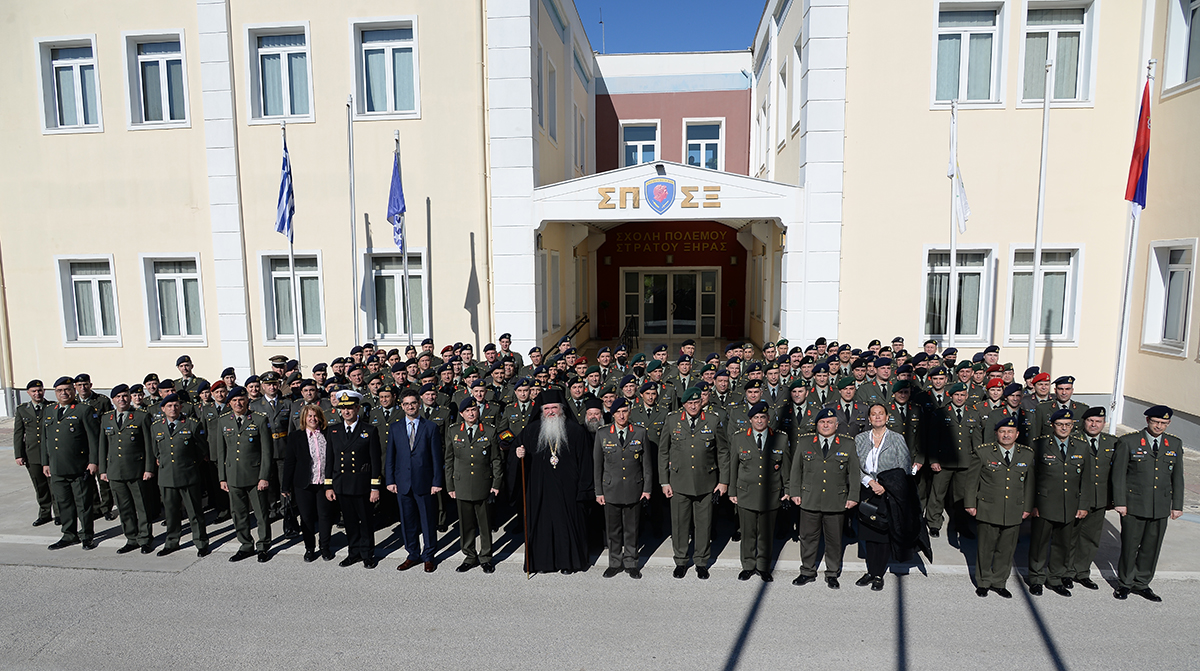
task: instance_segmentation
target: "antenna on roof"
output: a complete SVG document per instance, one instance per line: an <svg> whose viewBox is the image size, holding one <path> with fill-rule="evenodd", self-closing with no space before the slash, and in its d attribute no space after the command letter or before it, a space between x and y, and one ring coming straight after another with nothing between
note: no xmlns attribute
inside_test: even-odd
<svg viewBox="0 0 1200 671"><path fill-rule="evenodd" d="M599 24L602 30L602 54L606 53L605 46L605 32L604 23L602 15L602 6L599 9L599 15L600 17Z"/></svg>

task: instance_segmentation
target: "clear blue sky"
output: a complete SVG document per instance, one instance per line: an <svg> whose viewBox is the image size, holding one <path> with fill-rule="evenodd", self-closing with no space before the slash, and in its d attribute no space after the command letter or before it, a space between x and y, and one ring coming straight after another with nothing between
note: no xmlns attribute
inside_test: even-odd
<svg viewBox="0 0 1200 671"><path fill-rule="evenodd" d="M575 4L593 49L598 52L603 51L599 18L603 9L606 52L613 53L741 50L750 48L764 4L763 0L575 0Z"/></svg>

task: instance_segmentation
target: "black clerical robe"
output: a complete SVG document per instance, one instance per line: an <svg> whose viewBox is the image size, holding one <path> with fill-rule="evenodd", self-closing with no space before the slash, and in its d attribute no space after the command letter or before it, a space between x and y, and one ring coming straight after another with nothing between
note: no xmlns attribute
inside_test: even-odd
<svg viewBox="0 0 1200 671"><path fill-rule="evenodd" d="M567 420L567 444L558 446L557 453L548 447L539 452L537 439L541 424L540 418L526 427L517 443L525 447L526 488L528 519L528 537L526 541L526 555L529 572L582 571L588 566L588 559L585 504L594 499L593 468L587 430L576 422Z"/></svg>

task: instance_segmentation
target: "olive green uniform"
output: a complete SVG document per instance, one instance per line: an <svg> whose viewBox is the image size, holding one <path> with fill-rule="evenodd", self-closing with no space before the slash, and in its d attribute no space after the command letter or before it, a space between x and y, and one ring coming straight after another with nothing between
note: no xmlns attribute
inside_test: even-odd
<svg viewBox="0 0 1200 671"><path fill-rule="evenodd" d="M1087 443L1092 454L1091 471L1087 473L1082 487L1090 490L1092 504L1087 517L1080 521L1076 528L1076 537L1073 543L1073 550L1069 565L1068 576L1078 580L1089 578L1091 566L1099 546L1103 533L1106 510L1111 506L1110 476L1117 445L1117 438L1111 434L1101 433L1093 439L1081 432L1075 435Z"/></svg>
<svg viewBox="0 0 1200 671"><path fill-rule="evenodd" d="M26 468L35 490L35 496L39 510L37 520L42 521L49 519L57 507L51 492L49 479L45 475L43 469L44 458L41 443L43 423L46 415L54 405L44 401L40 404L35 404L31 401L19 405L14 411L14 449L15 459L26 459Z"/></svg>
<svg viewBox="0 0 1200 671"><path fill-rule="evenodd" d="M787 489L789 496L793 498L799 497L801 512L800 528L801 576L817 576L817 558L820 540L825 537L825 573L827 578L835 578L840 575L843 557L842 534L847 502L858 502L860 494L860 463L854 438L844 435L823 436L813 433L799 436L793 448L791 471Z"/></svg>
<svg viewBox="0 0 1200 671"><path fill-rule="evenodd" d="M266 415L251 411L239 418L232 411L223 415L217 420L217 429L209 435L210 443L216 444L220 480L228 485L232 515L241 551L266 552L270 545L271 537L267 491L258 489L259 482L269 480L272 463L271 431ZM252 508L256 518L258 534L257 549L252 540L249 513Z"/></svg>
<svg viewBox="0 0 1200 671"><path fill-rule="evenodd" d="M1066 579L1073 579L1073 572L1069 564L1080 521L1075 517L1079 510L1091 511L1093 488L1085 486L1092 472L1092 457L1089 445L1075 437L1067 437L1063 450L1054 435L1035 440L1035 508L1037 515L1032 519L1028 564L1028 576L1030 585L1048 584L1057 587Z"/></svg>
<svg viewBox="0 0 1200 671"><path fill-rule="evenodd" d="M494 427L481 422L470 428L464 421L453 424L446 436L444 449L445 491L455 494L459 519L460 547L464 555L464 563L470 565L492 563L492 528L489 518L488 501L492 489L499 490L503 481L503 463ZM479 538L479 552L475 548L475 540Z"/></svg>
<svg viewBox="0 0 1200 671"><path fill-rule="evenodd" d="M791 474L791 450L786 433L765 429L761 435L762 445L758 441L759 435L750 428L731 437L730 445L731 460L730 497L736 497L741 534L740 557L743 570L767 573L770 569L774 545L775 519Z"/></svg>
<svg viewBox="0 0 1200 671"><path fill-rule="evenodd" d="M1127 508L1127 514L1121 517L1121 553L1118 565L1118 579L1120 587L1131 589L1147 589L1154 575L1161 546L1171 511L1183 509L1184 492L1183 469L1183 442L1177 437L1163 432L1156 440L1144 430L1120 437L1112 467L1112 485L1114 506Z"/></svg>
<svg viewBox="0 0 1200 671"><path fill-rule="evenodd" d="M201 467L208 496L208 506L215 510L217 519L229 517L230 510L228 493L221 489L218 468L219 455L216 449L216 443L210 440L211 436L217 429L217 421L221 415L231 412L229 406L224 404L218 405L213 401L200 407L197 416L205 434L207 457Z"/></svg>
<svg viewBox="0 0 1200 671"><path fill-rule="evenodd" d="M193 543L198 551L208 549L208 538L203 511L204 476L203 469L209 453L208 437L204 425L196 419L180 417L173 429L165 418L151 425L152 451L158 470L158 479L162 492L166 530L164 549L177 549L180 543L182 514L185 509L189 519Z"/></svg>
<svg viewBox="0 0 1200 671"><path fill-rule="evenodd" d="M644 494L650 494L653 481L652 461L649 457L651 447L644 427L628 423L623 430L610 423L597 431L593 451L594 482L599 495L604 497L604 513L608 544L610 568L632 569L637 567L640 512L639 502Z"/></svg>
<svg viewBox="0 0 1200 671"><path fill-rule="evenodd" d="M144 482L144 474L156 472L151 446L151 431L149 415L143 411L131 409L123 414L111 410L101 418L98 471L102 475L106 475L117 508L124 533L129 543L144 547L151 545L153 536L147 504L150 482Z"/></svg>
<svg viewBox="0 0 1200 671"><path fill-rule="evenodd" d="M85 544L93 540L96 490L95 478L87 470L87 466L98 464L99 413L89 404L77 402L67 406L53 405L47 409L43 419L41 444L45 466L49 466L51 491L58 505L63 540L74 542L82 540Z"/></svg>
<svg viewBox="0 0 1200 671"><path fill-rule="evenodd" d="M1059 408L1065 408L1070 410L1075 420L1074 429L1078 429L1081 416L1090 406L1071 400L1064 404L1059 403L1054 397L1049 400L1038 404L1030 429L1036 438L1053 435L1053 428L1050 418Z"/></svg>
<svg viewBox="0 0 1200 671"><path fill-rule="evenodd" d="M1032 511L1035 495L1035 453L1031 448L1018 444L1013 445L1010 458L1006 461L1000 444L989 442L972 449L965 479L964 507L975 510L978 526L976 584L981 589L1004 588L1011 571L1021 523L1025 516Z"/></svg>
<svg viewBox="0 0 1200 671"><path fill-rule="evenodd" d="M729 455L727 438L724 429L715 417L702 411L692 420L684 410L668 415L658 442L658 468L660 485L672 487L670 502L673 552L676 566L686 566L688 559L688 533L694 522L695 547L692 559L697 566L707 568L710 559L713 510L713 493L719 484L729 485Z"/></svg>
<svg viewBox="0 0 1200 671"><path fill-rule="evenodd" d="M931 529L940 530L943 524L943 514L946 496L950 493L954 503L964 500L972 451L982 443L983 427L976 412L965 406L961 410L961 416L956 407L951 403L944 407L933 410L928 418L922 420L926 430L924 438L925 453L930 465L938 464L942 471L933 473L926 508L926 524Z"/></svg>

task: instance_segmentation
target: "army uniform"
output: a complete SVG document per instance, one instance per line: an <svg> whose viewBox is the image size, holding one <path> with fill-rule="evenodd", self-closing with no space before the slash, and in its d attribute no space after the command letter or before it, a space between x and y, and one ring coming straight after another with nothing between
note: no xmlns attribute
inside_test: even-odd
<svg viewBox="0 0 1200 671"><path fill-rule="evenodd" d="M57 510L57 505L51 493L50 482L44 473L43 468L45 459L42 447L42 428L47 414L53 410L54 404L43 401L40 405L31 401L20 404L14 411L14 453L16 459L25 459L25 466L34 487L35 495L39 510L35 525L51 520L52 512Z"/></svg>
<svg viewBox="0 0 1200 671"><path fill-rule="evenodd" d="M1006 463L1003 450L998 443L990 442L975 447L970 454L970 464L967 470L964 503L965 507L975 509L979 529L977 548L976 584L978 589L1003 589L1011 570L1021 524L1026 514L1032 511L1035 493L1035 452L1028 447L1015 442L1011 449L1011 456Z"/></svg>
<svg viewBox="0 0 1200 671"><path fill-rule="evenodd" d="M391 425L400 421L406 416L404 412L398 405L394 405L389 408L379 406L372 408L365 418L366 422L375 428L378 438L378 447L383 455Z"/></svg>
<svg viewBox="0 0 1200 671"><path fill-rule="evenodd" d="M1085 486L1090 478L1093 467L1089 444L1075 437L1065 439L1065 450L1061 449L1057 437L1052 435L1035 440L1035 497L1034 508L1038 513L1032 520L1028 562L1029 585L1047 584L1058 588L1064 581L1073 579L1073 570L1069 563L1073 550L1073 542L1078 536L1077 510L1091 511L1093 488Z"/></svg>
<svg viewBox="0 0 1200 671"><path fill-rule="evenodd" d="M799 406L789 400L787 404L780 409L778 423L780 429L787 432L790 444L794 445L797 438L801 435L815 432L816 415L820 408L814 403L810 403L806 397L806 402Z"/></svg>
<svg viewBox="0 0 1200 671"><path fill-rule="evenodd" d="M106 476L119 514L123 531L129 544L145 548L151 545L153 536L147 504L147 489L152 486L150 482L143 482L144 474L156 472L151 445L151 428L148 414L132 408L124 414L113 410L101 417L98 451L99 455L98 472Z"/></svg>
<svg viewBox="0 0 1200 671"><path fill-rule="evenodd" d="M228 493L221 489L218 468L219 456L216 449L216 444L209 439L217 428L217 421L221 415L231 412L229 406L225 404L217 405L214 401L200 406L197 419L204 430L207 447L207 457L201 466L202 473L208 497L208 506L216 511L216 521L227 519L230 514L229 500Z"/></svg>
<svg viewBox="0 0 1200 671"><path fill-rule="evenodd" d="M280 482L286 450L286 442L291 420L292 405L290 400L284 397L282 393L275 398L273 403L264 396L250 403L250 410L264 415L267 419L267 428L270 440L267 444L272 448L263 454L271 463L269 482L268 499L273 510L281 509ZM288 527L288 519L283 522ZM296 526L293 518L291 526Z"/></svg>
<svg viewBox="0 0 1200 671"><path fill-rule="evenodd" d="M444 443L445 491L454 493L459 519L460 547L464 556L464 565L492 564L492 530L488 506L491 490L500 490L503 480L502 452L494 428L481 421L471 428L464 421L452 425ZM475 538L479 538L479 552L475 547Z"/></svg>
<svg viewBox="0 0 1200 671"><path fill-rule="evenodd" d="M185 510L189 520L193 543L201 556L208 554L208 537L203 510L204 470L210 450L205 426L199 420L180 416L173 431L166 417L150 426L152 452L157 465L159 485L162 493L166 531L163 550L168 552L179 548L183 514Z"/></svg>
<svg viewBox="0 0 1200 671"><path fill-rule="evenodd" d="M881 382L873 380L860 385L857 389L853 400L859 403L868 406L873 403L889 403L891 395L888 381Z"/></svg>
<svg viewBox="0 0 1200 671"><path fill-rule="evenodd" d="M622 430L614 423L601 428L596 433L593 456L594 478L600 496L604 497L604 513L610 568L636 569L638 560L638 541L641 512L639 503L643 495L651 493L653 480L652 462L649 457L651 446L644 427L630 423Z"/></svg>
<svg viewBox="0 0 1200 671"><path fill-rule="evenodd" d="M325 486L336 494L346 532L348 556L342 563L348 565L359 559L370 569L375 561L373 506L369 499L371 492L381 490L382 455L377 429L359 417L353 427L344 424L330 427L326 431L328 451L325 466Z"/></svg>
<svg viewBox="0 0 1200 671"><path fill-rule="evenodd" d="M96 486L93 475L88 472L88 465L97 465L99 460L99 415L90 404L75 402L68 406L53 405L47 409L43 419L41 444L43 451L44 466L49 467L51 491L57 503L61 519L62 540L71 543L81 540L86 546L92 543L94 534L94 501Z"/></svg>
<svg viewBox="0 0 1200 671"><path fill-rule="evenodd" d="M949 492L954 503L964 500L972 451L982 443L982 427L977 413L964 406L961 410L961 419L957 408L951 403L944 407L933 411L930 417L922 418L925 429L924 448L929 464L939 464L942 471L933 473L928 500L926 504L926 524L932 530L941 530L946 497ZM960 535L969 535L965 525L957 525Z"/></svg>
<svg viewBox="0 0 1200 671"><path fill-rule="evenodd" d="M762 445L758 441L758 436L751 427L734 435L730 440L731 468L729 493L731 498L736 497L741 534L740 549L742 571L757 571L764 576L769 574L773 552L775 520L791 474L791 450L786 433L774 431L768 427L761 433Z"/></svg>
<svg viewBox="0 0 1200 671"><path fill-rule="evenodd" d="M104 517L108 519L116 519L116 515L113 511L114 507L114 501L109 483L96 477L94 481L98 489L98 495L94 497L94 518ZM109 397L93 391L86 399L79 395L76 402L86 404L94 409L98 417L112 410L113 406ZM156 404L150 411L152 413L158 409Z"/></svg>
<svg viewBox="0 0 1200 671"><path fill-rule="evenodd" d="M1091 566L1102 538L1106 511L1111 505L1110 477L1117 446L1117 437L1103 432L1093 438L1081 432L1074 435L1087 443L1092 456L1090 472L1086 473L1086 477L1082 487L1090 490L1091 507L1088 511L1088 516L1080 520L1076 528L1076 537L1072 544L1073 551L1069 563L1068 576L1077 581L1090 578Z"/></svg>
<svg viewBox="0 0 1200 671"><path fill-rule="evenodd" d="M268 481L272 465L273 449L271 443L272 435L267 416L259 412L251 411L239 417L232 412L221 415L217 421L217 429L209 434L210 443L216 446L220 482L227 483L232 515L241 552L250 552L255 549L262 554L269 549L271 538L267 491L258 489L259 481ZM252 508L257 521L258 541L256 547L252 540L249 513Z"/></svg>
<svg viewBox="0 0 1200 671"><path fill-rule="evenodd" d="M825 542L825 572L827 580L840 576L843 556L842 533L847 501L859 502L861 469L854 438L846 435L821 436L814 433L799 436L793 448L791 472L788 484L788 495L793 498L800 498L801 518L800 528L802 565L799 575L812 578L817 575L817 553L822 534Z"/></svg>
<svg viewBox="0 0 1200 671"><path fill-rule="evenodd" d="M854 401L848 403L839 397L826 403L825 407L835 409L838 421L837 433L853 437L869 428L868 413L868 405Z"/></svg>
<svg viewBox="0 0 1200 671"><path fill-rule="evenodd" d="M1165 433L1155 438L1144 430L1119 437L1112 468L1112 489L1114 506L1127 508L1127 513L1121 517L1121 551L1118 567L1119 588L1132 590L1147 589L1153 578L1163 538L1171 511L1183 509L1184 494L1183 467L1183 442L1176 436Z"/></svg>
<svg viewBox="0 0 1200 671"><path fill-rule="evenodd" d="M445 436L455 417L452 406L443 406L440 394L435 406L422 405L420 414L436 425L440 436ZM455 508L448 496L448 492L444 489L434 496L437 502L437 508L436 523L438 531L443 532L447 530L452 518L451 511ZM382 440L386 441L386 437Z"/></svg>
<svg viewBox="0 0 1200 671"><path fill-rule="evenodd" d="M1037 407L1031 429L1037 438L1053 435L1053 428L1050 418L1052 414L1061 408L1069 409L1073 417L1077 418L1075 422L1074 430L1078 430L1080 418L1089 406L1071 400L1065 404L1061 404L1052 396L1051 400L1041 403Z"/></svg>
<svg viewBox="0 0 1200 671"><path fill-rule="evenodd" d="M729 457L727 437L724 429L716 418L701 411L695 418L688 418L686 411L672 412L663 427L661 436L658 440L658 468L660 485L672 487L670 506L674 560L677 567L686 567L688 559L689 531L694 521L695 548L692 559L698 568L707 568L710 558L713 515L713 494L718 485L729 485Z"/></svg>

